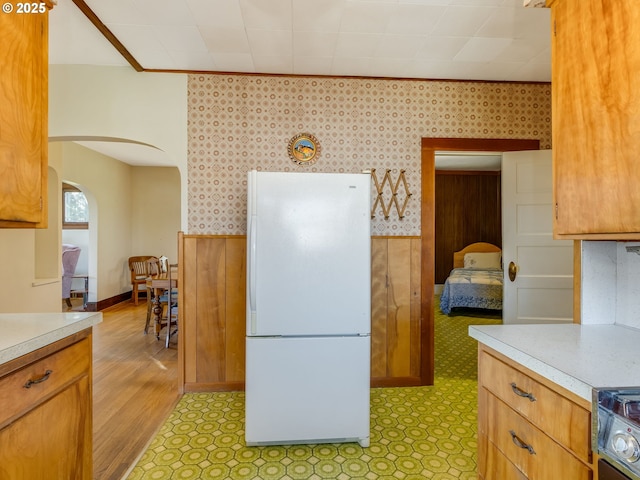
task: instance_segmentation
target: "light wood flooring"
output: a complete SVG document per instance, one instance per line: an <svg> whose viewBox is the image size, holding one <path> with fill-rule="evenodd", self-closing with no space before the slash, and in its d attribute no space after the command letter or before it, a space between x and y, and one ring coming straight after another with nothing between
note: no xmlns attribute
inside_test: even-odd
<svg viewBox="0 0 640 480"><path fill-rule="evenodd" d="M93 332L93 381L94 480L120 480L129 470L173 409L179 398L177 386L177 351L175 341L167 350L163 336L158 342L154 334L142 335L146 316L146 304L144 300L136 307L129 300L102 311L103 322L95 326Z"/></svg>

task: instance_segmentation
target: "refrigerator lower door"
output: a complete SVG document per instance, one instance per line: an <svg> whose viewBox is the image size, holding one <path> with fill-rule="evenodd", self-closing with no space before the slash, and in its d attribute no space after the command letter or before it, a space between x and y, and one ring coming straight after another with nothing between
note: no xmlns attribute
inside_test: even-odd
<svg viewBox="0 0 640 480"><path fill-rule="evenodd" d="M369 423L370 405L370 336L352 336L348 337L304 337L292 338L246 337L246 401L245 438L247 445L357 442L364 447L369 447L370 427Z"/></svg>

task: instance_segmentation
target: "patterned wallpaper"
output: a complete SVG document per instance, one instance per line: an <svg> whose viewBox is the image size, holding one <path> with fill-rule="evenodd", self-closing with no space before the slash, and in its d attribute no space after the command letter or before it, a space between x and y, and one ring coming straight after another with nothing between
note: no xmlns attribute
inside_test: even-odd
<svg viewBox="0 0 640 480"><path fill-rule="evenodd" d="M379 207L372 223L372 235L420 235L420 150L422 137L500 138L539 139L543 149L551 148L551 90L549 84L522 84L371 79L193 74L188 79L188 202L190 234L246 234L246 172L252 169L270 171L355 172L374 168L381 182L387 169L394 183L403 169L410 193L403 218L399 218L394 206L386 219ZM313 165L298 165L288 157L287 147L291 138L302 132L314 135L322 145L319 159ZM384 184L384 197L390 199L391 181Z"/></svg>

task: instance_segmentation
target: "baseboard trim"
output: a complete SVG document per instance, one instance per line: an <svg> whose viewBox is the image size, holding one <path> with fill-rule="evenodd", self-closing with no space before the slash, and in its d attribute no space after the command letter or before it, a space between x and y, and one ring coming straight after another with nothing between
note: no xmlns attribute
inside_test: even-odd
<svg viewBox="0 0 640 480"><path fill-rule="evenodd" d="M130 292L125 292L115 296L101 300L97 302L88 302L87 304L86 311L93 312L100 311L122 302L131 300L132 294L131 290ZM146 304L146 297L145 299L143 295L142 298Z"/></svg>

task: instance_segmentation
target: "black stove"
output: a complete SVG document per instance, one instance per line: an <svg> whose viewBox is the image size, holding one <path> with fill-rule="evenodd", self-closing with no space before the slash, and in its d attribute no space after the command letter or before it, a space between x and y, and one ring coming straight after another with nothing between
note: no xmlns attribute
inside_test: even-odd
<svg viewBox="0 0 640 480"><path fill-rule="evenodd" d="M592 431L593 449L599 456L628 478L635 480L640 480L640 387L635 388L613 388L593 389L593 427ZM601 476L599 478L614 478Z"/></svg>

